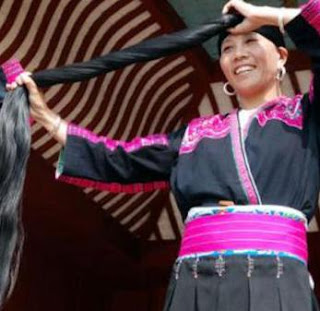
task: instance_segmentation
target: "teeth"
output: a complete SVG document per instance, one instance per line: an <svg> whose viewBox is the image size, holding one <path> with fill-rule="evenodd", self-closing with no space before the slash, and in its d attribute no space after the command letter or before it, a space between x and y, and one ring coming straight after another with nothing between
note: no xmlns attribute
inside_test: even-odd
<svg viewBox="0 0 320 311"><path fill-rule="evenodd" d="M235 74L239 74L241 73L248 72L254 69L254 68L255 67L251 66L245 65L247 66L242 66L238 68L235 70Z"/></svg>

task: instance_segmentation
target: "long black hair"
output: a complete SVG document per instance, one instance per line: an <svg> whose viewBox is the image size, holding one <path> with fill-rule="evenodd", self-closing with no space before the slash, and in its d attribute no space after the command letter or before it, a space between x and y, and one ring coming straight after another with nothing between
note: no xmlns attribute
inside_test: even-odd
<svg viewBox="0 0 320 311"><path fill-rule="evenodd" d="M20 257L23 241L23 232L21 224L21 198L26 168L26 163L29 155L31 135L30 136L28 103L26 100L26 92L23 88L19 88L13 92L10 92L5 95L0 112L0 303L2 304L6 296L9 296L13 288L17 274L17 270L19 266Z"/></svg>
<svg viewBox="0 0 320 311"><path fill-rule="evenodd" d="M21 222L21 198L26 169L26 165L30 149L30 135L28 94L24 87L19 87L11 92L4 92L5 79L0 73L0 101L2 105L0 112L0 307L10 294L16 280L23 240L23 232ZM83 81L137 62L144 62L174 54L199 45L224 30L237 24L243 19L240 15L225 15L220 19L193 29L188 29L151 39L126 49L93 59L87 62L70 65L64 67L37 72L33 74L33 78L38 86L46 87L61 83L69 83Z"/></svg>

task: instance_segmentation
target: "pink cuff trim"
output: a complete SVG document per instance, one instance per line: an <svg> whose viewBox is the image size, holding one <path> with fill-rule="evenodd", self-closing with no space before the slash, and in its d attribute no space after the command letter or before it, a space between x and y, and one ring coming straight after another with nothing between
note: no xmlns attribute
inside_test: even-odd
<svg viewBox="0 0 320 311"><path fill-rule="evenodd" d="M162 145L166 146L169 144L168 140L167 135L160 134L156 135L150 135L146 137L138 137L129 142L122 141L118 140L113 140L103 136L99 136L85 129L75 125L69 123L68 128L68 133L69 135L81 137L88 140L94 144L103 143L107 149L113 151L119 146L123 148L127 152L132 152L146 146L158 145Z"/></svg>
<svg viewBox="0 0 320 311"><path fill-rule="evenodd" d="M306 4L302 5L301 8L302 9L301 14L306 21L314 28L316 29L319 34L320 34L320 1L318 0L309 0Z"/></svg>
<svg viewBox="0 0 320 311"><path fill-rule="evenodd" d="M7 83L13 83L20 74L24 72L24 70L20 63L17 59L11 59L6 62L1 66L3 70L6 77Z"/></svg>
<svg viewBox="0 0 320 311"><path fill-rule="evenodd" d="M162 189L169 189L169 183L165 181L152 182L146 183L140 183L124 185L117 183L106 183L85 179L61 175L56 179L61 181L81 187L88 188L92 188L103 191L107 191L115 193L121 193L119 192L129 193L148 192L157 190Z"/></svg>

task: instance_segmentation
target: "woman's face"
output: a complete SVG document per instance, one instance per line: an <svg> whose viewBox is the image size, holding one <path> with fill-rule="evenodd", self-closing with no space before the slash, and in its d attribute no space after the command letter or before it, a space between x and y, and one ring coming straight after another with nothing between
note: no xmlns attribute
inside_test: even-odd
<svg viewBox="0 0 320 311"><path fill-rule="evenodd" d="M225 76L231 85L239 96L252 96L260 92L262 92L277 85L276 77L279 66L285 63L287 55L284 48L278 48L269 40L257 33L252 32L247 34L235 35L230 35L222 42L221 50L220 65Z"/></svg>

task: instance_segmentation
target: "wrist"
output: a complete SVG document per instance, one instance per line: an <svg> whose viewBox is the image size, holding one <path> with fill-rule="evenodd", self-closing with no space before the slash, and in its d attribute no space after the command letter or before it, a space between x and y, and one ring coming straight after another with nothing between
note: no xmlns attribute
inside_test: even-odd
<svg viewBox="0 0 320 311"><path fill-rule="evenodd" d="M58 115L55 115L55 119L50 125L49 132L48 130L49 137L55 137L59 131L60 128L63 121L60 115L56 114Z"/></svg>
<svg viewBox="0 0 320 311"><path fill-rule="evenodd" d="M32 118L36 121L41 125L46 128L49 132L53 129L57 121L56 121L59 116L54 112L47 107L42 109L37 109L37 111L33 113L31 113Z"/></svg>
<svg viewBox="0 0 320 311"><path fill-rule="evenodd" d="M284 24L284 10L285 10L284 8L280 8L278 12L278 26L281 33L283 34L285 33Z"/></svg>
<svg viewBox="0 0 320 311"><path fill-rule="evenodd" d="M282 7L278 8L267 6L263 6L260 11L258 9L257 18L259 19L259 23L262 25L270 25L278 27L281 32L284 32L284 29L285 25L298 15L300 14L301 10L297 8L290 8Z"/></svg>
<svg viewBox="0 0 320 311"><path fill-rule="evenodd" d="M60 117L60 115L51 110L47 107L41 109L37 109L36 114L31 108L31 114L32 118L45 128L48 133L49 137L51 138L51 137L58 141L61 145L65 145L66 144L66 140L68 128L68 123Z"/></svg>
<svg viewBox="0 0 320 311"><path fill-rule="evenodd" d="M260 18L263 19L263 25L266 25L279 26L279 15L283 14L282 8L276 8L268 6L264 6L260 12L264 15ZM282 18L281 21L283 20Z"/></svg>

